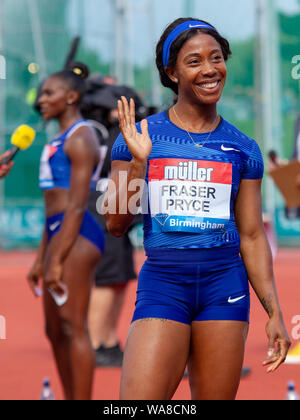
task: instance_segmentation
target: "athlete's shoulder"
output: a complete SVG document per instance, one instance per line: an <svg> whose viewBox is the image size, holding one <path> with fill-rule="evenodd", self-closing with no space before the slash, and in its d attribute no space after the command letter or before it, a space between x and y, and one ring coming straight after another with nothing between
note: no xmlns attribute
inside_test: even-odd
<svg viewBox="0 0 300 420"><path fill-rule="evenodd" d="M236 126L224 119L223 120L222 129L223 133L233 141L237 143L243 150L244 148L244 152L250 151L254 148L259 147L257 141L247 135L239 129Z"/></svg>
<svg viewBox="0 0 300 420"><path fill-rule="evenodd" d="M154 114L151 115L146 118L149 124L159 124L167 122L167 118L166 111L164 111Z"/></svg>
<svg viewBox="0 0 300 420"><path fill-rule="evenodd" d="M148 122L149 131L153 131L160 130L164 125L168 124L168 120L167 116L166 111L162 111L164 112L157 113L150 116L146 118Z"/></svg>
<svg viewBox="0 0 300 420"><path fill-rule="evenodd" d="M253 139L245 134L240 130L232 124L224 120L222 128L222 137L226 138L235 146L242 152L241 155L244 162L244 168L242 176L243 179L262 179L264 172L264 163L262 153L260 148L257 142Z"/></svg>

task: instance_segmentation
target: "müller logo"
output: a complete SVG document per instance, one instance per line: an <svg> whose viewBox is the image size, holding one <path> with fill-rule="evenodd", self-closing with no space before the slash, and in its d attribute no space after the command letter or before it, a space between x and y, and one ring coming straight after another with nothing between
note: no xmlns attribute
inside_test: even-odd
<svg viewBox="0 0 300 420"><path fill-rule="evenodd" d="M6 78L6 60L4 56L0 55L0 79L5 80Z"/></svg>
<svg viewBox="0 0 300 420"><path fill-rule="evenodd" d="M164 176L165 180L176 180L199 181L206 181L210 182L212 179L212 174L215 168L208 168L198 167L198 162L194 161L195 162L189 161L191 162L179 162L178 166L165 166Z"/></svg>

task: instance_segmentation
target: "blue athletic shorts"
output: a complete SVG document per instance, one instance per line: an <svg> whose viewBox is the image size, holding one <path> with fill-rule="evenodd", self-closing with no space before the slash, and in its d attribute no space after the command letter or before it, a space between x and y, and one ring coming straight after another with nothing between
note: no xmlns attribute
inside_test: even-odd
<svg viewBox="0 0 300 420"><path fill-rule="evenodd" d="M99 251L103 254L105 247L105 236L103 231L100 225L90 213L86 211L84 215L82 224L80 230L79 234L88 240L97 247ZM48 244L54 235L60 231L64 216L64 212L51 217L47 218L46 223L47 236Z"/></svg>
<svg viewBox="0 0 300 420"><path fill-rule="evenodd" d="M147 251L148 258L144 264L140 273L138 284L136 307L132 322L147 318L155 318L166 319L190 325L195 321L210 321L227 320L249 322L250 306L250 294L248 278L246 270L237 248L222 249L162 250L155 250Z"/></svg>

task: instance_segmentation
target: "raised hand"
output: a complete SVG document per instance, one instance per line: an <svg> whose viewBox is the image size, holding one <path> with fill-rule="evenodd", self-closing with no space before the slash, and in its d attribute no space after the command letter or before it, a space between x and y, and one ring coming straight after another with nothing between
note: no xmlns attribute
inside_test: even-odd
<svg viewBox="0 0 300 420"><path fill-rule="evenodd" d="M126 98L122 96L122 100L118 100L118 112L120 129L126 143L134 159L139 162L144 163L146 162L152 150L152 143L148 131L148 124L147 120L142 120L141 125L142 135L137 130L135 122L135 103L132 98L129 105Z"/></svg>

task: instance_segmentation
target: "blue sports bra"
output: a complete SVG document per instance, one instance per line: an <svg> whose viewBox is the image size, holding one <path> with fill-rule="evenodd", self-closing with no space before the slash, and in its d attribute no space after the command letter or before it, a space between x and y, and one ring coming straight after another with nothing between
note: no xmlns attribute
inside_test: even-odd
<svg viewBox="0 0 300 420"><path fill-rule="evenodd" d="M71 127L58 137L57 137L45 146L41 157L39 179L39 185L42 190L50 190L55 188L70 189L71 173L71 162L64 150L64 145L67 139L77 130L81 127L86 126L91 127L91 124L85 120L79 120L71 126ZM102 164L101 159L99 165L93 175L91 182L91 189L95 189L97 181L99 180ZM100 149L99 154L100 156Z"/></svg>

